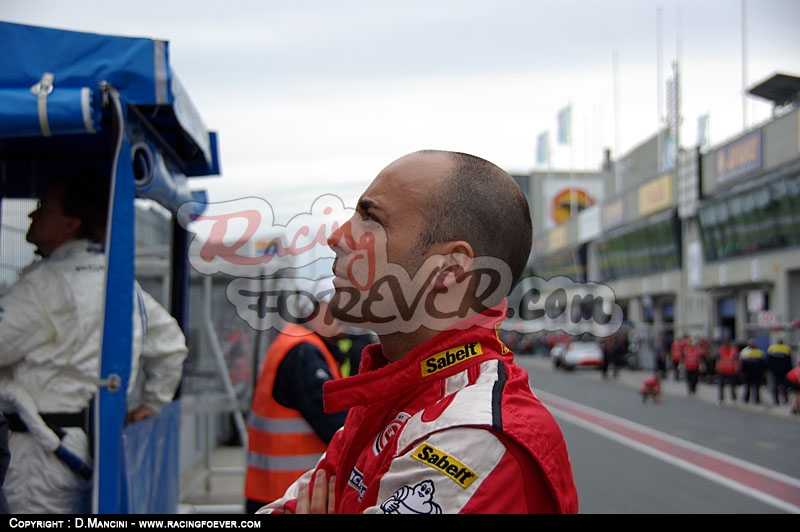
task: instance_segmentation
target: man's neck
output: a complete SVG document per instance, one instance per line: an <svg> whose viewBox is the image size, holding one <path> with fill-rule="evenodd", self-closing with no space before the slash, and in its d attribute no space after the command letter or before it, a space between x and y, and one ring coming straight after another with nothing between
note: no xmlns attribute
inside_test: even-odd
<svg viewBox="0 0 800 532"><path fill-rule="evenodd" d="M37 249L36 253L45 259L50 257L58 250L66 247L66 245L77 241L82 239L74 238L69 238L61 241L51 246L47 250Z"/></svg>
<svg viewBox="0 0 800 532"><path fill-rule="evenodd" d="M403 359L410 351L437 335L438 331L431 330L426 328L421 328L412 333L396 333L380 336L381 351L386 359L390 362L396 362Z"/></svg>

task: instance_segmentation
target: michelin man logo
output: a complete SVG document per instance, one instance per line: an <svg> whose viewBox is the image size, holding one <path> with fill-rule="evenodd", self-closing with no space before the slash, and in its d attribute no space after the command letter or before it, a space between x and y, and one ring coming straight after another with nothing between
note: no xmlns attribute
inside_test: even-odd
<svg viewBox="0 0 800 532"><path fill-rule="evenodd" d="M385 501L380 506L384 513L389 514L441 514L442 510L440 506L433 501L433 495L435 491L435 483L431 480L425 480L412 487L404 486L399 489Z"/></svg>

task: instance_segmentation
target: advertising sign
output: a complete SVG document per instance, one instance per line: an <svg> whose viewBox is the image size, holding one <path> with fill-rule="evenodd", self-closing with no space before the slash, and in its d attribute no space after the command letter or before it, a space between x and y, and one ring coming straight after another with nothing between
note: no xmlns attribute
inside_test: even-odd
<svg viewBox="0 0 800 532"><path fill-rule="evenodd" d="M547 212L545 223L548 229L558 226L589 207L598 203L603 200L603 181L599 178L576 177L572 179L564 178L546 180L543 185L543 190Z"/></svg>
<svg viewBox="0 0 800 532"><path fill-rule="evenodd" d="M762 130L757 130L718 150L716 157L716 184L719 185L757 169L761 168L763 163L762 146Z"/></svg>

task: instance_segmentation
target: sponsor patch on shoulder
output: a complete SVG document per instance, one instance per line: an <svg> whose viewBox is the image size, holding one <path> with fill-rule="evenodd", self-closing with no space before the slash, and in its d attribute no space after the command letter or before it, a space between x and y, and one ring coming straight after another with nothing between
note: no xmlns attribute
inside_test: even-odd
<svg viewBox="0 0 800 532"><path fill-rule="evenodd" d="M495 324L495 333L497 340L501 346L501 354L504 355L510 352L510 350L504 343L501 339L500 336L501 325L499 322Z"/></svg>
<svg viewBox="0 0 800 532"><path fill-rule="evenodd" d="M477 474L459 460L447 454L424 441L420 446L415 449L412 454L412 458L422 463L439 471L465 489L469 487L474 480L478 478Z"/></svg>
<svg viewBox="0 0 800 532"><path fill-rule="evenodd" d="M387 426L377 435L373 445L373 452L376 457L389 443L389 442L399 431L405 423L405 422L412 417L406 412L399 412Z"/></svg>
<svg viewBox="0 0 800 532"><path fill-rule="evenodd" d="M480 342L475 342L451 348L422 360L421 365L421 372L423 377L429 376L446 369L471 358L482 354L482 348Z"/></svg>

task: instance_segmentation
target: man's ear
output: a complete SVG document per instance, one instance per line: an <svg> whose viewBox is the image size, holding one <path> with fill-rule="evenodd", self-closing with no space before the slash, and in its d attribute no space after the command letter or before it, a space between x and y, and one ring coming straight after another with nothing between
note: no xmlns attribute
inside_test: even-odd
<svg viewBox="0 0 800 532"><path fill-rule="evenodd" d="M448 248L443 254L443 261L439 272L434 280L434 289L438 290L445 289L460 282L472 268L474 257L474 253L470 244L464 241L456 241L448 244Z"/></svg>
<svg viewBox="0 0 800 532"><path fill-rule="evenodd" d="M62 230L66 236L68 234L70 239L77 239L79 234L82 223L81 219L76 217L68 216L64 216L64 225L62 226Z"/></svg>

